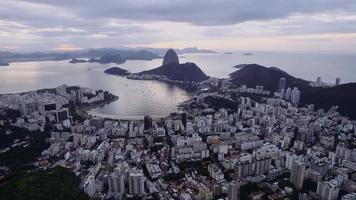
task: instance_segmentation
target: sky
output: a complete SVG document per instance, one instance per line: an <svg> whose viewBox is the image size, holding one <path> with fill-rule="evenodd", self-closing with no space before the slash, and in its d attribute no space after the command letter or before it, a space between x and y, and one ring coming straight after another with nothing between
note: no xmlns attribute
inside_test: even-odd
<svg viewBox="0 0 356 200"><path fill-rule="evenodd" d="M67 51L90 48L115 47L146 47L173 48L196 47L208 49L223 50L264 51L309 51L356 52L356 0L350 0L27 0L20 1L14 0L0 0L0 50L17 51Z"/></svg>

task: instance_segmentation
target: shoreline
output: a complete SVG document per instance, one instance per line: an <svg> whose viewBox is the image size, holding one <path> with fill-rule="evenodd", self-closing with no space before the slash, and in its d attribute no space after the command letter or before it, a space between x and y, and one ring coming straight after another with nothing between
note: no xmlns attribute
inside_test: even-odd
<svg viewBox="0 0 356 200"><path fill-rule="evenodd" d="M90 116L94 117L98 117L110 119L117 120L125 120L123 121L130 120L135 120L140 121L144 120L144 115L130 116L123 116L112 114L106 114L100 113L93 111L89 111L91 110L87 111L87 115ZM169 114L167 115L151 115L149 116L153 119L159 119L164 118L169 116Z"/></svg>
<svg viewBox="0 0 356 200"><path fill-rule="evenodd" d="M199 86L201 83L202 82L186 81L173 80L166 78L168 77L156 75L152 75L144 76L136 74L131 74L124 77L128 78L126 79L134 80L138 80L142 81L153 80L162 82L167 84L171 84L181 88L189 92L195 92L199 90Z"/></svg>
<svg viewBox="0 0 356 200"><path fill-rule="evenodd" d="M111 94L113 98L111 99L105 100L101 102L92 104L88 104L76 105L75 108L75 113L83 117L87 117L90 116L89 112L93 109L97 108L98 107L104 106L113 102L117 101L119 98L119 97L110 93Z"/></svg>

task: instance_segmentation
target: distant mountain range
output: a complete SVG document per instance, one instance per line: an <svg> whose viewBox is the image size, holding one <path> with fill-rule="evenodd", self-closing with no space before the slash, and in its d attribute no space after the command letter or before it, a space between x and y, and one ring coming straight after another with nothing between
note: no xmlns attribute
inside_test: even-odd
<svg viewBox="0 0 356 200"><path fill-rule="evenodd" d="M69 63L75 64L76 63L94 62L104 64L113 63L117 64L121 64L127 61L119 54L105 54L98 58L92 58L88 60L74 58L69 61Z"/></svg>
<svg viewBox="0 0 356 200"><path fill-rule="evenodd" d="M0 66L9 66L9 63L7 63L0 61Z"/></svg>
<svg viewBox="0 0 356 200"><path fill-rule="evenodd" d="M297 87L301 92L301 105L305 105L314 104L317 110L321 108L323 109L328 110L333 106L339 106L338 112L356 120L356 106L354 105L356 101L356 83L343 84L338 86L322 88L320 87L311 87L309 81L294 77L278 68L274 67L269 67L269 68L256 64L237 65L240 69L231 74L232 82L237 85L246 85L249 87L254 87L258 85L265 87L263 88L273 92L278 90L279 82L279 78L286 78L287 83L287 87Z"/></svg>
<svg viewBox="0 0 356 200"><path fill-rule="evenodd" d="M68 62L73 64L80 63L85 63L90 61L88 60L81 59L73 58Z"/></svg>
<svg viewBox="0 0 356 200"><path fill-rule="evenodd" d="M111 55L120 55L123 59L128 60L147 60L158 59L162 57L158 55L157 54L147 50L123 50L111 48L102 48L100 49L92 49L81 55L83 56L80 57L88 57L90 58L101 57L108 54Z"/></svg>
<svg viewBox="0 0 356 200"><path fill-rule="evenodd" d="M87 58L96 59L105 56L115 55L119 55L125 60L149 60L161 58L162 57L150 51L144 50L123 50L113 49L109 48L109 49L104 48L102 49L96 49L88 50L74 51L63 53L21 53L3 52L5 51L0 52L0 59L2 63L6 63L26 61L55 61L71 59L76 58Z"/></svg>
<svg viewBox="0 0 356 200"><path fill-rule="evenodd" d="M45 61L52 60L56 61L57 60L62 60L69 59L74 57L76 57L71 54L78 54L76 53L40 53L42 52L34 53L16 53L4 51L0 51L0 59L2 63L20 62L25 61Z"/></svg>
<svg viewBox="0 0 356 200"><path fill-rule="evenodd" d="M190 47L188 48L178 49L174 49L174 50L178 55L192 53L216 53L215 51L207 49L200 49L196 47ZM163 56L169 49L170 48L143 48L147 50Z"/></svg>
<svg viewBox="0 0 356 200"><path fill-rule="evenodd" d="M123 59L128 60L147 60L158 59L169 49L161 48L128 48L124 47L119 49L113 48L103 48L83 50L74 51L66 52L46 52L24 53L17 53L6 51L0 51L0 61L1 65L6 65L11 62L32 61L55 61L71 59L76 58L98 58L103 56L107 54L112 55L120 55ZM195 47L179 49L175 50L178 54L191 53L217 53L213 51L205 49L199 49Z"/></svg>

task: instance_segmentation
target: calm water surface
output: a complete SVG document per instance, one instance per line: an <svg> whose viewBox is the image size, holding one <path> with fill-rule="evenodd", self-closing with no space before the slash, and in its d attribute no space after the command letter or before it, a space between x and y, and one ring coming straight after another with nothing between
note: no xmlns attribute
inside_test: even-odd
<svg viewBox="0 0 356 200"><path fill-rule="evenodd" d="M190 98L190 94L178 87L156 81L145 81L131 80L121 77L106 74L102 71L114 65L105 65L89 63L77 64L69 64L68 61L43 61L39 62L25 62L13 63L8 67L0 67L0 93L12 93L33 90L43 88L51 88L56 87L62 84L73 85L78 85L97 89L101 89L109 91L115 95L119 96L119 100L105 106L97 108L90 112L93 114L116 118L133 119L140 119L145 115L150 115L156 117L161 117L173 112L177 111L177 104ZM138 64L136 60L133 66L141 66L141 69L149 69L154 67L156 61L141 61ZM138 68L136 71L140 71Z"/></svg>
<svg viewBox="0 0 356 200"><path fill-rule="evenodd" d="M243 55L243 52L235 52L232 54L196 54L182 55L186 58L180 60L194 62L206 73L211 76L225 78L232 72L236 70L230 67L239 64L247 64L256 63L268 67L274 66L279 68L294 76L308 80L315 80L318 76L322 77L322 80L326 82L334 83L336 78L340 77L343 82L356 82L356 55L344 55L326 54L308 53L310 54L302 53L287 53L265 52L253 52L253 56L247 56Z"/></svg>
<svg viewBox="0 0 356 200"><path fill-rule="evenodd" d="M63 84L84 86L96 89L101 89L106 90L118 96L119 100L105 106L91 110L92 114L117 118L134 119L140 119L145 115L150 115L156 117L161 117L167 115L171 112L177 111L177 104L190 98L191 94L177 87L156 81L146 81L130 80L123 77L108 75L103 72L107 68L115 66L114 64L109 64L105 65L92 63L70 64L66 61L42 61L38 62L24 62L12 63L7 67L0 67L0 93L9 93L20 92L44 88L52 88ZM245 63L256 63L267 66L276 66L284 70L294 76L309 80L315 80L317 76L321 76L324 81L333 83L337 77L341 78L343 82L356 82L356 56L352 55L344 55L281 53L255 52L252 56L245 56L240 52L235 52L231 54L187 54L180 56L181 62L194 62L208 75L214 77L225 78L232 72L236 70L232 66ZM119 66L133 72L137 72L154 68L158 66L162 63L162 58L150 61L129 61Z"/></svg>

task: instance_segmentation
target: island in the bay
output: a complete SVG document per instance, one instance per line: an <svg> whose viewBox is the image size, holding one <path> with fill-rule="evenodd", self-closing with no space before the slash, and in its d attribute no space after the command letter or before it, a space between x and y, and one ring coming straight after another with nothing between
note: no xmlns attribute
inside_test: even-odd
<svg viewBox="0 0 356 200"><path fill-rule="evenodd" d="M159 80L165 82L172 83L180 86L186 89L197 89L197 86L202 82L210 78L194 63L186 62L188 63L179 63L179 59L177 53L173 50L169 49L165 55L161 66L153 69L137 73L134 73L126 77L130 79L147 80Z"/></svg>
<svg viewBox="0 0 356 200"><path fill-rule="evenodd" d="M104 73L110 74L113 75L122 76L126 76L130 74L130 72L128 70L120 68L121 67L112 67L110 68L105 70Z"/></svg>
<svg viewBox="0 0 356 200"><path fill-rule="evenodd" d="M244 53L241 55L248 56L254 56L252 55L254 54L250 53L246 52L248 53Z"/></svg>

